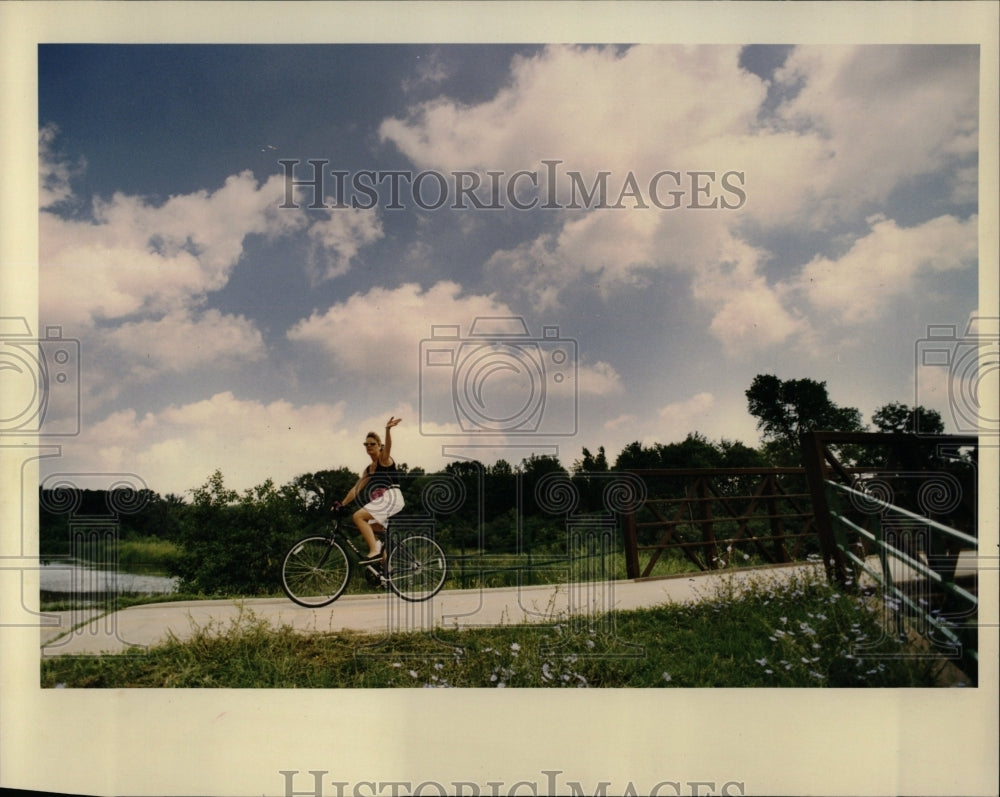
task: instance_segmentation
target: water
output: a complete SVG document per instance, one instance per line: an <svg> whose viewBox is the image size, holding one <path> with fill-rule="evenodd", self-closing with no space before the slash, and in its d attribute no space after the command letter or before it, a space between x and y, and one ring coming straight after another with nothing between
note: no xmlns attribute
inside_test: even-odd
<svg viewBox="0 0 1000 797"><path fill-rule="evenodd" d="M40 591L60 595L115 593L168 594L176 590L178 579L174 577L129 573L101 570L70 561L59 562L53 561L40 565Z"/></svg>

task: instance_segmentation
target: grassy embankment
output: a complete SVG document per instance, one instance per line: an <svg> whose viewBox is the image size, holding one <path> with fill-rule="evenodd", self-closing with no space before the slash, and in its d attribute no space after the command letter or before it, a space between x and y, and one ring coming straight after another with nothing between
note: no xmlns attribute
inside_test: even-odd
<svg viewBox="0 0 1000 797"><path fill-rule="evenodd" d="M175 640L140 653L106 657L62 657L42 660L41 677L43 687L393 688L398 687L910 687L938 685L948 663L930 656L925 648L886 636L881 622L885 609L870 596L843 594L827 584L821 573L798 577L781 586L763 578L738 592L726 585L694 605L669 605L593 618L558 618L537 627L507 625L496 628L373 637L349 633L301 635L288 627L274 629L247 609L227 627L211 626L196 628L190 641Z"/></svg>

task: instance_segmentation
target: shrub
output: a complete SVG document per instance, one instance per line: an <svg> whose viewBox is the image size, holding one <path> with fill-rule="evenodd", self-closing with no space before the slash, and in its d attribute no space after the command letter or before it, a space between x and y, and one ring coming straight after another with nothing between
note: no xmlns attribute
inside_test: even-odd
<svg viewBox="0 0 1000 797"><path fill-rule="evenodd" d="M293 493L277 490L270 480L240 495L226 488L221 471L216 471L203 486L194 490L192 507L185 516L181 531L182 554L172 568L172 574L181 577L181 589L211 595L257 595L273 593L280 582L281 559L287 547L302 531L303 509Z"/></svg>

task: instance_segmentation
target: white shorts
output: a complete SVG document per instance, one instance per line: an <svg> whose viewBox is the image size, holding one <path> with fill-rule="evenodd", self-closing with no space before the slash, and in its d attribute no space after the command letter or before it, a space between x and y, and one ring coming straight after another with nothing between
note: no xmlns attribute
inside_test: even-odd
<svg viewBox="0 0 1000 797"><path fill-rule="evenodd" d="M372 514L373 522L387 529L389 518L402 510L405 504L402 492L399 487L394 486L387 489L378 497L373 499L362 508Z"/></svg>

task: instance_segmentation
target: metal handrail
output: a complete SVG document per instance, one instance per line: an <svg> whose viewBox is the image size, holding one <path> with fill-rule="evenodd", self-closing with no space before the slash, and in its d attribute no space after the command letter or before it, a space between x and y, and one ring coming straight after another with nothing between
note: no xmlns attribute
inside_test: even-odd
<svg viewBox="0 0 1000 797"><path fill-rule="evenodd" d="M847 493L857 496L866 502L917 521L974 547L979 547L977 538L926 517L884 501L869 494L830 480L825 480L826 485ZM865 514L875 514L865 512L862 508L858 507L859 511Z"/></svg>
<svg viewBox="0 0 1000 797"><path fill-rule="evenodd" d="M944 591L967 603L971 616L978 612L978 597L952 581L946 579L933 568L882 539L875 533L861 526L831 506L829 512L830 518L869 541L877 549L882 565L882 574L870 568L864 558L851 551L849 546L835 543L846 558L881 584L887 595L905 605L917 616L940 633L971 662L978 664L978 651L957 633L946 617L940 618L916 602L894 582L885 559L890 558L904 565L917 575L934 582ZM894 505L846 485L830 480L825 480L825 485L829 490L861 498L868 506L860 506L853 501L853 508L863 515L876 518L881 514L894 514L916 522L922 527L958 541L973 548L978 548L978 540L972 536L939 522Z"/></svg>

